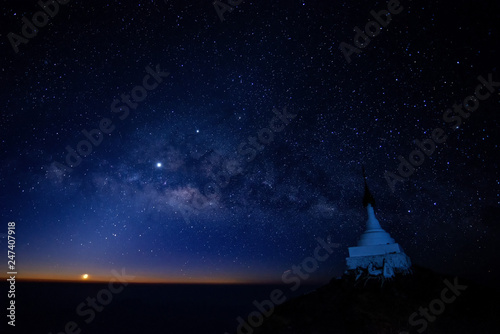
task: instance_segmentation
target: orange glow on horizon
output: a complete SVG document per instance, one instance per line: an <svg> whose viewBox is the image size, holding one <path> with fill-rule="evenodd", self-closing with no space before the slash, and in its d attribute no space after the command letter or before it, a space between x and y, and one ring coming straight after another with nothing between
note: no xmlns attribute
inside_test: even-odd
<svg viewBox="0 0 500 334"><path fill-rule="evenodd" d="M168 278L156 275L148 276L142 276L135 275L134 279L127 282L130 284L138 283L136 284L268 284L281 283L277 281L274 282L265 280L243 278L239 277L209 277L205 276L199 277L168 277ZM89 274L83 274L79 276L65 274L56 276L52 274L38 272L22 275L16 275L16 280L22 281L41 282L55 282L104 283L108 283L112 280L116 280L116 278L111 275L102 276L94 274L91 278ZM8 278L0 275L1 280ZM133 275L132 273L126 272L127 275Z"/></svg>
<svg viewBox="0 0 500 334"><path fill-rule="evenodd" d="M72 266L49 268L39 265L33 265L16 275L16 280L22 281L43 282L73 282L86 284L91 283L108 283L111 281L115 281L123 275L126 279L128 283L149 284L284 284L281 280L281 275L263 275L256 272L242 272L234 271L215 273L208 273L200 269L189 272L180 273L173 270L170 272L159 272L154 269L146 268L128 267L121 264L117 265L104 267L99 267L86 264L79 267ZM0 279L9 278L4 274L0 273Z"/></svg>
<svg viewBox="0 0 500 334"><path fill-rule="evenodd" d="M212 284L216 285L221 284L234 285L243 284L278 284L282 282L260 281L243 281L229 279L227 280L218 280L216 279L212 280L208 279L186 280L182 281L178 280L158 279L150 278L143 278L143 279L126 282L129 284L198 284ZM16 277L16 281L27 282L39 282L80 283L84 282L93 283L109 283L111 279L79 279L57 278L47 278L23 277ZM8 277L0 277L1 281Z"/></svg>

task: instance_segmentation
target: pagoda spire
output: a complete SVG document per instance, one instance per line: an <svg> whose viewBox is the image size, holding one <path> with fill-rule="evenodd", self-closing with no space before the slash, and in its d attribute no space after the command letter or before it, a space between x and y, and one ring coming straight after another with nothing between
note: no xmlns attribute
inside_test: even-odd
<svg viewBox="0 0 500 334"><path fill-rule="evenodd" d="M364 191L363 202L363 206L366 207L369 205L367 204L371 204L372 207L375 207L375 200L368 187L366 178L364 166L362 164L362 170L364 182Z"/></svg>
<svg viewBox="0 0 500 334"><path fill-rule="evenodd" d="M364 188L363 205L367 210L368 218L366 222L366 228L365 232L361 236L358 245L364 245L383 244L394 243L394 239L392 239L388 233L382 228L374 213L375 200L368 187L365 173L364 166L362 166L362 169L364 181Z"/></svg>

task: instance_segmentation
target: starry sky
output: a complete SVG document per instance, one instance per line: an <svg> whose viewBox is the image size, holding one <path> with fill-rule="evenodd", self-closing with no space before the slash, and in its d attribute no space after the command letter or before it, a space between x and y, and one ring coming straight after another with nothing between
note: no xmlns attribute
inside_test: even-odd
<svg viewBox="0 0 500 334"><path fill-rule="evenodd" d="M443 119L444 112L472 94L481 80L500 81L498 66L500 4L496 1L461 0L443 4L432 1L400 1L400 11L366 44L354 41L355 29L374 19L370 13L388 9L384 1L244 1L220 18L211 1L73 1L59 5L59 11L33 36L14 47L9 38L10 32L22 37L23 16L29 19L42 8L34 1L4 1L0 31L1 81L0 246L6 248L7 221L16 221L16 250L18 277L37 279L78 279L86 272L91 279L108 279L113 269L137 276L135 281L192 282L279 282L283 273L313 253L318 237L331 240L336 250L311 276L310 281L325 281L344 272L348 246L355 246L367 218L362 201L364 187L360 166L365 165L368 183L377 203L376 214L383 227L399 242L414 263L436 270L493 282L500 277L498 247L500 206L499 135L500 86L489 86L493 90L460 125ZM447 136L410 176L389 186L387 172L398 174L399 155L408 160L418 141L429 139L437 127ZM346 58L341 45L356 49ZM90 138L98 145L78 144ZM83 156L66 158L79 149Z"/></svg>

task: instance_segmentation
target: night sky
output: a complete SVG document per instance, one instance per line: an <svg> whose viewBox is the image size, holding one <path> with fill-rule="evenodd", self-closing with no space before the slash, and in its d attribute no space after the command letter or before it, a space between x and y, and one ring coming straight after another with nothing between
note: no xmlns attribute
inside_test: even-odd
<svg viewBox="0 0 500 334"><path fill-rule="evenodd" d="M398 11L369 43L354 42L355 29L374 19L370 13L388 9L385 1L244 1L221 19L211 1L68 1L35 35L14 47L8 36L22 36L23 16L29 19L42 8L34 1L4 1L1 17L0 164L0 246L6 250L7 222L16 221L16 256L18 279L78 279L86 272L92 280L107 280L115 269L136 276L135 281L196 282L280 282L283 273L313 253L318 237L331 242L336 250L308 280L321 282L343 274L348 246L355 246L368 218L362 205L363 189L362 164L377 204L376 214L383 227L399 242L414 264L490 282L499 278L500 154L499 146L500 74L498 70L500 4L496 1L401 1ZM409 159L410 153L440 128L443 133L432 154ZM387 175L398 175L399 155L420 164L409 177L388 181ZM465 117L465 111L452 110L480 86L478 106ZM348 44L352 54L346 57L340 47Z"/></svg>

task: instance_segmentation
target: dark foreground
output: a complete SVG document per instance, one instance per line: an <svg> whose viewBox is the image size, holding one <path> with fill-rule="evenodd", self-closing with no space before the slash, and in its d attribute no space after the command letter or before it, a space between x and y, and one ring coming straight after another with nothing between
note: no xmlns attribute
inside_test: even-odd
<svg viewBox="0 0 500 334"><path fill-rule="evenodd" d="M287 297L291 298L290 289L282 286L262 285L183 285L161 284L129 284L121 292L113 294L110 303L103 306L96 299L98 312L88 305L87 298L96 298L100 290L109 289L108 283L55 283L23 282L17 281L16 286L16 328L7 325L7 298L2 298L2 323L0 327L0 333L39 334L57 334L61 333L76 334L120 334L135 333L189 334L193 333L216 334L232 333L237 329L237 316L245 317L256 308L251 304L255 300L260 301L269 298L269 293L278 287L287 292ZM315 288L303 286L296 294L311 291ZM6 297L8 286L5 282L0 282L0 289L5 292ZM101 301L106 302L107 293L100 293ZM78 306L84 303L81 307L78 313Z"/></svg>
<svg viewBox="0 0 500 334"><path fill-rule="evenodd" d="M304 285L292 293L287 285L209 285L129 284L120 291L109 293L109 284L85 283L60 283L16 282L16 328L7 325L7 298L2 298L4 313L0 333L39 334L112 334L145 333L186 334L197 333L212 334L363 334L454 333L497 334L500 327L500 296L496 288L487 288L461 278L440 275L427 269L415 267L413 275L399 277L392 281L386 281L382 287L379 281L355 282L352 277L345 276L321 287ZM272 310L268 308L273 291L283 291L273 296L281 304ZM8 285L1 281L0 289L7 294ZM254 305L254 300L260 304L261 309Z"/></svg>
<svg viewBox="0 0 500 334"><path fill-rule="evenodd" d="M345 276L341 279L334 279L328 285L321 287L312 293L302 296L278 306L270 317L252 333L257 334L402 334L416 333L435 334L500 334L500 296L496 287L484 287L462 278L438 274L424 268L414 267L412 275L397 277L393 280L384 282L383 287L379 281L369 280L365 286L364 282L355 281L353 277Z"/></svg>

